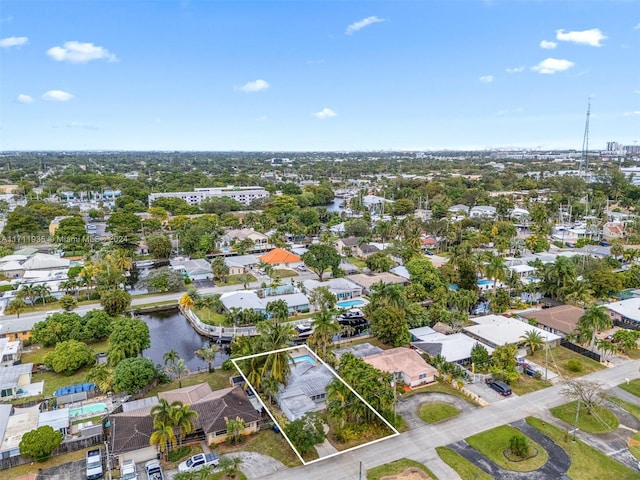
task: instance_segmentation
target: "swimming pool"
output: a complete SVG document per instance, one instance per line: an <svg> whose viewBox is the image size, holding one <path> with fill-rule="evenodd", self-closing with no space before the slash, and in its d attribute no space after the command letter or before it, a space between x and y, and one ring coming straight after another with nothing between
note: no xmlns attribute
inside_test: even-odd
<svg viewBox="0 0 640 480"><path fill-rule="evenodd" d="M106 413L108 410L107 405L103 403L95 403L93 404L89 404L79 408L74 408L70 409L69 414L70 418L92 414Z"/></svg>
<svg viewBox="0 0 640 480"><path fill-rule="evenodd" d="M293 357L291 362L295 363L299 363L305 361L313 365L314 363L315 365L316 361L312 356L308 355L301 355L303 356Z"/></svg>
<svg viewBox="0 0 640 480"><path fill-rule="evenodd" d="M337 306L343 308L348 308L361 306L365 304L366 303L362 300L347 300L349 301L345 301L337 302Z"/></svg>
<svg viewBox="0 0 640 480"><path fill-rule="evenodd" d="M477 285L480 286L493 285L494 282L491 280L486 279L482 279L477 281Z"/></svg>

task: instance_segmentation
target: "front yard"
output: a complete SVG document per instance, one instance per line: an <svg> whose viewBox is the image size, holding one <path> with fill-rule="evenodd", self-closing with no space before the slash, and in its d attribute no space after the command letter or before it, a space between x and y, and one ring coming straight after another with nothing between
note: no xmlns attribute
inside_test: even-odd
<svg viewBox="0 0 640 480"><path fill-rule="evenodd" d="M580 377L599 370L606 368L606 366L591 359L563 347L559 346L549 349L546 360L548 368L564 378L573 378ZM545 353L544 349L537 349L535 353L528 356L533 362L541 366L545 366ZM573 359L578 359L583 367L580 371L573 371L568 368L568 362Z"/></svg>

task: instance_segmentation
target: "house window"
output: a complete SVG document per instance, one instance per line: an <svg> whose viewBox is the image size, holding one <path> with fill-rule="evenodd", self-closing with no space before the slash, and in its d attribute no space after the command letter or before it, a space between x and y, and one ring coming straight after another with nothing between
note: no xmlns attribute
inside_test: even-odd
<svg viewBox="0 0 640 480"><path fill-rule="evenodd" d="M419 379L422 380L426 378L427 377L426 373L423 373L419 375Z"/></svg>
<svg viewBox="0 0 640 480"><path fill-rule="evenodd" d="M0 397L6 397L13 396L13 390L10 388L6 389L2 389L0 392Z"/></svg>
<svg viewBox="0 0 640 480"><path fill-rule="evenodd" d="M214 434L216 437L219 436L225 435L227 433L226 429L224 430L216 431Z"/></svg>

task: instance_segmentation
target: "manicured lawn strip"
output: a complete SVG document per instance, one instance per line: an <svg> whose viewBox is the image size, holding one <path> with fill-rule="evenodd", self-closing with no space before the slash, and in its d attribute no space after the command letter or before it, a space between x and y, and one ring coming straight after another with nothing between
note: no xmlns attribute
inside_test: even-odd
<svg viewBox="0 0 640 480"><path fill-rule="evenodd" d="M37 474L39 469L48 469L60 465L84 459L88 450L96 447L87 448L53 457L42 463L37 462L29 463L6 470L3 470L0 477L7 480L16 479L31 474Z"/></svg>
<svg viewBox="0 0 640 480"><path fill-rule="evenodd" d="M242 274L237 274L239 275L228 275L226 279L226 282L216 282L216 286L222 286L237 285L242 284L242 279L241 281ZM252 280L248 283L255 282L256 278L252 275L251 274Z"/></svg>
<svg viewBox="0 0 640 480"><path fill-rule="evenodd" d="M403 458L396 461L367 470L367 480L379 480L387 476L400 474L409 468L416 468L424 472L431 477L432 480L437 480L437 478L427 467L420 463L409 459Z"/></svg>
<svg viewBox="0 0 640 480"><path fill-rule="evenodd" d="M509 460L504 456L503 452L509 448L510 439L515 435L525 435L515 428L507 425L503 425L469 437L465 439L472 447L501 467L509 470L525 472L535 470L543 466L548 459L548 455L544 448L531 439L527 437L528 442L531 450L536 449L538 453L535 457L525 460L517 462L513 462Z"/></svg>
<svg viewBox="0 0 640 480"><path fill-rule="evenodd" d="M640 405L628 402L617 397L613 396L607 396L606 398L611 402L616 404L624 409L639 420L640 420Z"/></svg>
<svg viewBox="0 0 640 480"><path fill-rule="evenodd" d="M281 434L277 434L272 430L261 430L260 432L250 435L241 445L231 446L224 443L215 445L211 445L211 449L221 454L242 451L251 451L267 455L281 462L288 467L294 467L302 465L300 461L294 452Z"/></svg>
<svg viewBox="0 0 640 480"><path fill-rule="evenodd" d="M534 427L550 438L567 452L571 458L571 466L566 475L573 480L588 480L609 478L619 480L630 480L638 478L638 474L624 465L612 459L603 453L579 440L573 442L568 432L534 417L527 417L526 420L528 424Z"/></svg>
<svg viewBox="0 0 640 480"><path fill-rule="evenodd" d="M511 384L512 391L519 396L534 392L548 387L552 386L551 382L547 381L543 379L536 379L527 375L522 375L520 380Z"/></svg>
<svg viewBox="0 0 640 480"><path fill-rule="evenodd" d="M457 408L449 404L441 402L426 402L421 404L418 410L418 415L423 422L430 424L439 422L457 416L461 411Z"/></svg>
<svg viewBox="0 0 640 480"><path fill-rule="evenodd" d="M607 367L595 361L561 346L550 348L547 356L548 364L548 368L565 378L573 378L580 377ZM545 353L544 349L537 349L534 354L528 356L533 362L544 367L545 361ZM583 366L582 372L572 372L567 367L567 362L572 359L579 359Z"/></svg>
<svg viewBox="0 0 640 480"><path fill-rule="evenodd" d="M381 342L377 339L371 336L367 336L363 337L352 337L352 339L345 340L341 342L333 344L329 349L344 348L361 344L368 343L372 345L372 346L376 346L382 349L388 349L392 348L392 347Z"/></svg>
<svg viewBox="0 0 640 480"><path fill-rule="evenodd" d="M620 388L638 397L640 397L640 379L636 379L626 383L620 384L619 387Z"/></svg>
<svg viewBox="0 0 640 480"><path fill-rule="evenodd" d="M640 460L640 432L637 432L629 441L629 445L628 447L630 452L636 459Z"/></svg>
<svg viewBox="0 0 640 480"><path fill-rule="evenodd" d="M286 278L299 276L299 275L296 271L287 269L274 269L272 274L271 277L273 279L278 278L283 279L281 278Z"/></svg>
<svg viewBox="0 0 640 480"><path fill-rule="evenodd" d="M492 480L492 477L471 462L454 451L446 447L437 447L436 451L442 460L453 469L455 470L462 480Z"/></svg>
<svg viewBox="0 0 640 480"><path fill-rule="evenodd" d="M224 314L217 313L208 308L195 308L194 312L201 321L206 324L223 326L227 324Z"/></svg>
<svg viewBox="0 0 640 480"><path fill-rule="evenodd" d="M437 383L430 385L414 389L408 392L402 392L402 395L406 397L420 393L427 393L432 392L449 394L465 400L471 404L478 406L481 406L477 402L452 386L451 384L443 382L437 382Z"/></svg>
<svg viewBox="0 0 640 480"><path fill-rule="evenodd" d="M580 430L590 433L606 433L617 429L619 425L619 421L615 414L605 407L595 407L592 414L589 414L583 403L581 405L577 425ZM570 425L574 426L576 415L576 411L578 403L576 400L550 409L550 412L556 417Z"/></svg>
<svg viewBox="0 0 640 480"><path fill-rule="evenodd" d="M229 378L237 374L236 370L230 371L223 371L222 369L218 369L210 374L206 372L190 375L182 379L182 387L192 386L201 383L206 382L210 385L212 390L217 390L230 387ZM157 394L157 393L179 388L178 381L173 381L168 383L159 385L150 391L146 396L149 397Z"/></svg>
<svg viewBox="0 0 640 480"><path fill-rule="evenodd" d="M347 261L353 265L358 268L366 268L366 263L364 260L351 256L352 257L347 257Z"/></svg>
<svg viewBox="0 0 640 480"><path fill-rule="evenodd" d="M34 350L24 353L22 353L21 358L22 363L33 363L34 365L43 364L46 356L50 353L54 351L55 347L42 347L38 348L34 346ZM93 343L87 343L92 350L96 353L107 353L109 344L108 339L105 339L101 341Z"/></svg>

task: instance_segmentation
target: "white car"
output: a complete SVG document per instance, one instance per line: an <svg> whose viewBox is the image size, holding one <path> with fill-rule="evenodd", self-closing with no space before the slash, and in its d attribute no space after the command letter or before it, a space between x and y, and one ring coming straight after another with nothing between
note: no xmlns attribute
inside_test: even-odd
<svg viewBox="0 0 640 480"><path fill-rule="evenodd" d="M183 462L178 465L178 473L197 471L201 469L206 466L218 467L219 461L219 457L217 453L201 453L192 456Z"/></svg>

